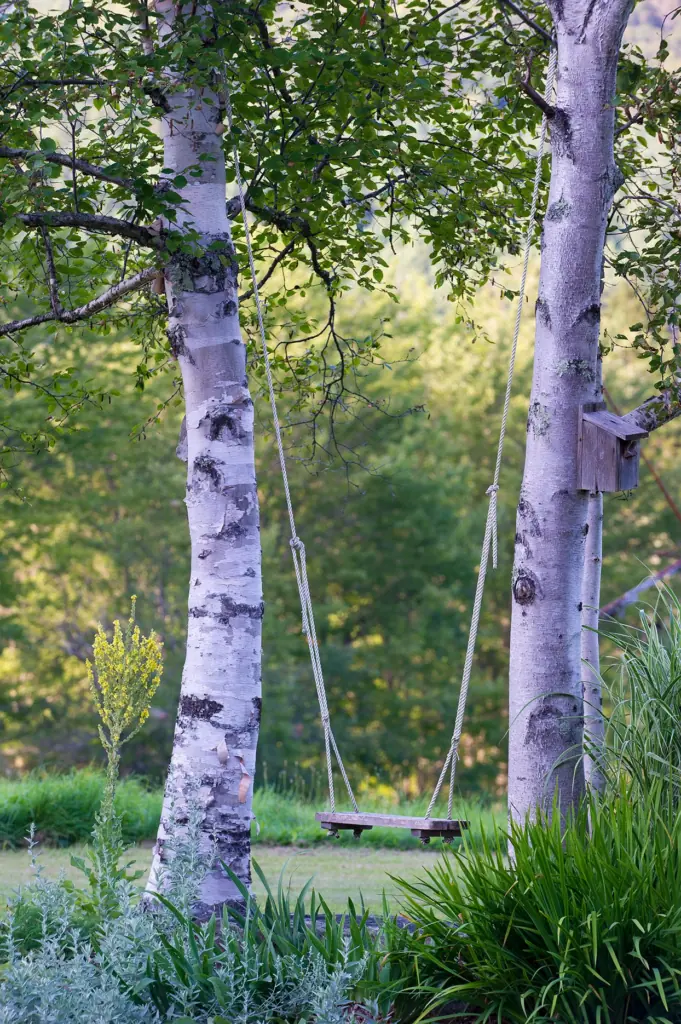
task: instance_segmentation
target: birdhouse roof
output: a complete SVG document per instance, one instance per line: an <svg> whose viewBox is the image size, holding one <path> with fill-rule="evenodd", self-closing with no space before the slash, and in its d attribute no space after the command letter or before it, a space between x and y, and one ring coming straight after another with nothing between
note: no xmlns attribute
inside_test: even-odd
<svg viewBox="0 0 681 1024"><path fill-rule="evenodd" d="M582 413L584 420L595 425L607 433L624 441L637 440L648 436L648 432L639 428L623 417L618 416L605 409Z"/></svg>

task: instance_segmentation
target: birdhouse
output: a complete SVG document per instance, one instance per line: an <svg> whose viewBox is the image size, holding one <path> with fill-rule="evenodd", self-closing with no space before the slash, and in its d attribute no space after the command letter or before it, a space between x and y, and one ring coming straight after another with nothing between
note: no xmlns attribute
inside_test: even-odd
<svg viewBox="0 0 681 1024"><path fill-rule="evenodd" d="M579 449L580 489L596 492L615 492L632 490L638 486L639 478L640 440L648 436L647 432L631 425L629 421L608 411L604 403L593 403L581 407Z"/></svg>

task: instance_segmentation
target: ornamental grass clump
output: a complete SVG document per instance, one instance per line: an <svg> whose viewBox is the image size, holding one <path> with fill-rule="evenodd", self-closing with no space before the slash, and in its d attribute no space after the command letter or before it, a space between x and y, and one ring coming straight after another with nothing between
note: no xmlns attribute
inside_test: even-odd
<svg viewBox="0 0 681 1024"><path fill-rule="evenodd" d="M447 855L417 883L401 883L408 913L419 929L411 951L418 958L418 994L431 1000L427 1019L437 1019L446 1004L465 1003L467 1022L499 1021L508 1024L674 1024L681 1021L681 817L668 815L665 796L651 791L646 801L631 801L629 788L623 786L617 799L603 803L592 797L566 826L558 815L511 826L507 834L484 838L483 845ZM513 860L505 856L503 838L512 844Z"/></svg>
<svg viewBox="0 0 681 1024"><path fill-rule="evenodd" d="M401 882L408 912L418 928L410 950L414 972L411 995L402 996L404 1020L423 1016L423 1007L411 1012L418 999L429 993L428 1019L461 1015L468 1021L519 1024L681 1024L681 601L665 590L654 608L641 612L639 628L623 627L616 637L619 651L615 681L609 688L611 712L606 723L606 746L597 755L606 782L604 794L591 793L577 813L564 823L558 811L490 832L482 829L482 843L474 845L468 840L416 883Z"/></svg>

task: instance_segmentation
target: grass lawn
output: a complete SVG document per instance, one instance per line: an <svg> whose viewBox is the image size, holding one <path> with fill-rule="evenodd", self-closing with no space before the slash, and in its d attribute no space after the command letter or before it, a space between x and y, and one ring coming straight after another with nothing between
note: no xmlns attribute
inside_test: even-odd
<svg viewBox="0 0 681 1024"><path fill-rule="evenodd" d="M397 850L341 845L329 842L328 847L303 848L259 846L254 854L271 885L276 888L281 873L296 894L310 877L314 877L314 886L336 911L344 911L348 895L357 901L361 891L368 907L380 913L382 890L392 896L396 888L389 875L413 877L426 867L433 866L442 849ZM31 878L29 858L25 851L0 850L0 899L3 903L15 888ZM82 853L83 846L66 849L44 848L40 855L44 876L59 877L60 871L77 882L83 877L70 863L70 855ZM130 852L130 860L134 859L140 868L148 869L151 858L151 844L134 847ZM257 876L254 881L255 894L262 894L262 886Z"/></svg>

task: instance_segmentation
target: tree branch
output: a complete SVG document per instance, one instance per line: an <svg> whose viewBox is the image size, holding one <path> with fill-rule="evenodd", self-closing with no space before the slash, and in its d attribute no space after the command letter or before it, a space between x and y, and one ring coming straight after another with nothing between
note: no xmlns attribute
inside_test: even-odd
<svg viewBox="0 0 681 1024"><path fill-rule="evenodd" d="M59 318L63 312L58 293L58 282L52 245L47 231L43 225L40 230L46 253L46 257L48 272L48 284L52 311L55 317Z"/></svg>
<svg viewBox="0 0 681 1024"><path fill-rule="evenodd" d="M258 283L258 289L261 289L270 278L274 272L276 268L296 246L296 240L294 239L288 243L283 250L281 250L271 263L267 271ZM254 294L254 289L252 286L248 291L238 296L240 302L247 300Z"/></svg>
<svg viewBox="0 0 681 1024"><path fill-rule="evenodd" d="M544 28L530 17L512 0L497 0L500 4L509 8L526 24L534 30L539 35L553 47L555 44L555 40Z"/></svg>
<svg viewBox="0 0 681 1024"><path fill-rule="evenodd" d="M75 169L87 175L127 189L134 189L135 183L132 179L121 178L111 174L99 167L81 159L73 159L70 155L62 153L45 153L33 150L0 146L0 158L25 160L38 156L46 162L57 164L66 167L72 171Z"/></svg>
<svg viewBox="0 0 681 1024"><path fill-rule="evenodd" d="M112 305L119 299L129 293L140 289L158 273L157 268L147 268L130 278L110 288L99 296L82 306L72 310L62 310L58 316L53 312L45 314L41 314L18 321L14 321L4 324L0 324L0 337L47 322L56 321L68 324L87 319L91 316Z"/></svg>
<svg viewBox="0 0 681 1024"><path fill-rule="evenodd" d="M678 560L664 569L649 576L636 586L627 591L619 597L602 607L599 614L601 618L610 617L619 617L625 609L636 601L642 593L675 574L681 570L681 560Z"/></svg>
<svg viewBox="0 0 681 1024"><path fill-rule="evenodd" d="M520 85L523 90L548 119L555 117L555 108L531 85L532 57L530 56L527 65L527 71L525 77L520 80Z"/></svg>
<svg viewBox="0 0 681 1024"><path fill-rule="evenodd" d="M130 239L144 246L157 250L162 249L164 245L163 239L145 227L112 217L71 212L47 212L45 213L23 213L15 215L16 219L27 227L35 228L48 227L76 227L97 233L101 233Z"/></svg>
<svg viewBox="0 0 681 1024"><path fill-rule="evenodd" d="M649 398L639 406L625 415L623 419L635 427L650 432L655 430L681 415L681 399L677 391L668 390Z"/></svg>

